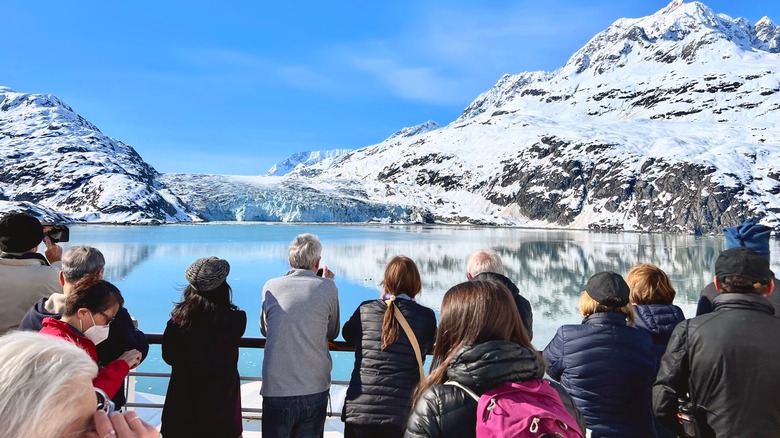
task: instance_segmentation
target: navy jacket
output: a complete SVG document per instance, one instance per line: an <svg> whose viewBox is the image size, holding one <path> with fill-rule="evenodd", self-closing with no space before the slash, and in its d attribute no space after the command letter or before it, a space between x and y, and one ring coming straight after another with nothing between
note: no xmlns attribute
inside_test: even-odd
<svg viewBox="0 0 780 438"><path fill-rule="evenodd" d="M404 330L398 325L398 339L384 350L381 349L382 323L387 306L384 301L373 299L362 303L343 327L342 334L348 344L355 346L355 362L349 386L346 393L344 409L342 419L349 424L398 427L399 432L403 428L409 409L409 403L413 389L419 381L419 366L414 351ZM436 330L436 319L434 311L415 302L403 299L396 299L395 304L406 319L417 339L424 361L426 352L433 347Z"/></svg>
<svg viewBox="0 0 780 438"><path fill-rule="evenodd" d="M685 319L682 309L675 305L659 304L650 304L648 305L634 305L636 320L635 326L648 331L651 335L655 349L656 363L656 371L660 365L661 358L666 350L667 346L672 333L677 324Z"/></svg>
<svg viewBox="0 0 780 438"><path fill-rule="evenodd" d="M652 339L647 331L628 326L623 313L605 312L587 316L580 325L563 325L542 353L549 367L548 372L549 376L560 382L573 398L577 408L582 412L593 438L608 437L624 438L637 437L655 438L654 421L651 405L651 390L655 377L655 354Z"/></svg>
<svg viewBox="0 0 780 438"><path fill-rule="evenodd" d="M98 365L103 366L120 357L125 351L133 349L139 350L142 354L142 361L147 357L149 346L145 334L135 327L128 311L123 306L116 315L114 320L110 323L110 329L108 338L96 346L98 355ZM19 330L40 331L42 327L42 322L44 318L52 317L59 320L62 315L49 312L44 306L48 298L40 298L27 313L20 322ZM113 398L116 407L121 408L126 402L124 384Z"/></svg>

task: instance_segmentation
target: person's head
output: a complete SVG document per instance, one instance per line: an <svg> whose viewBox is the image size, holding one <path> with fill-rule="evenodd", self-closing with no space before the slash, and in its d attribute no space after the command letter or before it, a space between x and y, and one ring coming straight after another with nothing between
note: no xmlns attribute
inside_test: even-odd
<svg viewBox="0 0 780 438"><path fill-rule="evenodd" d="M412 259L402 255L392 257L385 270L383 282L383 292L393 297L403 294L413 298L421 292L422 284L419 272L416 265ZM391 344L397 339L398 331L398 324L394 315L394 301L391 300L386 308L383 322L382 337L383 341L381 349L384 349Z"/></svg>
<svg viewBox="0 0 780 438"><path fill-rule="evenodd" d="M0 392L4 396L0 406L0 424L5 438L40 438L83 437L90 428L97 405L92 381L97 375L98 369L96 364L83 349L74 344L52 336L33 332L15 331L0 337Z"/></svg>
<svg viewBox="0 0 780 438"><path fill-rule="evenodd" d="M723 233L726 240L726 249L742 247L750 248L769 261L770 259L769 241L772 229L767 226L758 223L758 219L754 218L750 218L738 226L724 228Z"/></svg>
<svg viewBox="0 0 780 438"><path fill-rule="evenodd" d="M75 284L66 299L65 308L62 319L83 333L93 326L107 326L116 316L123 304L124 300L118 288L109 282L92 276L87 276Z"/></svg>
<svg viewBox="0 0 780 438"><path fill-rule="evenodd" d="M291 267L295 269L315 270L319 265L322 250L322 246L316 235L310 234L302 234L295 237L288 250L288 258Z"/></svg>
<svg viewBox="0 0 780 438"><path fill-rule="evenodd" d="M527 348L534 349L532 345L510 292L503 284L493 281L468 281L454 286L447 291L443 298L440 311L440 320L437 332L430 375L416 387L414 397L415 403L428 388L443 383L448 369L454 357L463 347L495 340L507 340Z"/></svg>
<svg viewBox="0 0 780 438"><path fill-rule="evenodd" d="M94 276L101 279L105 264L105 259L102 253L95 248L87 246L75 246L68 249L62 257L61 283L74 284L83 278L89 276Z"/></svg>
<svg viewBox="0 0 780 438"><path fill-rule="evenodd" d="M501 259L494 251L487 249L482 249L473 252L467 260L466 268L467 272L467 278L471 279L482 273L488 272L505 275L505 271Z"/></svg>
<svg viewBox="0 0 780 438"><path fill-rule="evenodd" d="M665 272L653 264L645 263L634 265L627 274L626 281L630 289L630 302L634 304L672 304L676 294L676 292Z"/></svg>
<svg viewBox="0 0 780 438"><path fill-rule="evenodd" d="M750 248L744 247L737 247L721 252L715 263L715 276L714 280L716 289L722 293L735 293L769 295L773 290L773 274L770 269L768 260L760 254Z"/></svg>
<svg viewBox="0 0 780 438"><path fill-rule="evenodd" d="M214 257L196 259L185 271L185 277L188 283L183 292L182 301L176 304L171 314L173 320L183 328L189 328L194 320L206 320L216 322L221 321L230 309L235 308L232 304L232 291L226 280L230 271L230 265L226 260Z"/></svg>
<svg viewBox="0 0 780 438"><path fill-rule="evenodd" d="M614 312L624 314L630 324L634 324L635 318L633 307L629 302L630 290L628 285L623 278L619 274L612 272L601 272L594 275L589 279L581 296L579 302L579 311L584 318L596 313L607 312Z"/></svg>
<svg viewBox="0 0 780 438"><path fill-rule="evenodd" d="M25 213L11 213L4 216L0 221L0 251L11 253L17 253L36 252L39 244L43 241L44 236L43 227L40 221L33 216Z"/></svg>

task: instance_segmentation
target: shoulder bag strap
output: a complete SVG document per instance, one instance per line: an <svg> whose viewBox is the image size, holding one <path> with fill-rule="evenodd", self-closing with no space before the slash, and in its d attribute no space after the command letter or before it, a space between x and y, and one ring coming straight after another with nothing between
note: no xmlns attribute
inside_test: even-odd
<svg viewBox="0 0 780 438"><path fill-rule="evenodd" d="M464 391L475 400L476 400L478 403L480 398L477 394L467 387L456 381L452 380L448 380L443 384L448 385L455 386L462 389Z"/></svg>
<svg viewBox="0 0 780 438"><path fill-rule="evenodd" d="M413 331L396 304L394 307L394 315L406 334L411 344L416 356L420 375L420 382L425 379L423 362L419 344ZM386 300L385 302L388 306L391 304L392 300Z"/></svg>

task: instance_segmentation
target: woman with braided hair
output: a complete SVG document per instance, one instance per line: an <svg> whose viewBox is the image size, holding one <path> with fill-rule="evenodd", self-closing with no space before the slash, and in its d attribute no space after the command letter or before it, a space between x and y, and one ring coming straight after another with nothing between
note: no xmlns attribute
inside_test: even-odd
<svg viewBox="0 0 780 438"><path fill-rule="evenodd" d="M400 255L392 258L386 267L380 299L369 300L362 303L341 330L346 342L355 346L355 365L347 392L342 419L345 423L345 438L362 437L402 437L412 391L420 380L422 369L411 341L397 315L404 319L413 333L422 359L433 344L436 332L436 320L434 311L415 302L422 289L420 275L414 262L408 257Z"/></svg>
<svg viewBox="0 0 780 438"><path fill-rule="evenodd" d="M94 386L102 390L110 397L114 397L130 370L140 363L142 355L140 351L134 349L126 351L117 359L105 364L99 364L96 346L107 338L111 322L125 301L117 287L107 281L100 279L99 275L88 275L81 279L67 298L64 312L61 319L45 318L40 332L64 339L81 347L100 367L97 377L93 381Z"/></svg>

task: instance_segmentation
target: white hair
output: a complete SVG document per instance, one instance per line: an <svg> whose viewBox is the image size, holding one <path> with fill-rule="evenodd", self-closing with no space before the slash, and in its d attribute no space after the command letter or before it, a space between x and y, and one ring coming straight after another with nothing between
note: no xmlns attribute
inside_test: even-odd
<svg viewBox="0 0 780 438"><path fill-rule="evenodd" d="M288 257L291 267L298 269L313 269L321 257L322 246L316 235L311 234L302 234L295 237L288 250Z"/></svg>
<svg viewBox="0 0 780 438"><path fill-rule="evenodd" d="M68 413L69 407L78 405L77 400L83 400L88 393L94 391L92 381L97 375L97 366L84 350L69 342L49 335L32 332L14 331L0 337L0 392L3 398L0 408L0 424L5 438L59 438L78 419Z"/></svg>
<svg viewBox="0 0 780 438"><path fill-rule="evenodd" d="M104 269L105 263L105 259L102 253L95 248L81 245L69 248L62 257L62 273L65 279L70 282L75 282L88 275L97 273Z"/></svg>
<svg viewBox="0 0 780 438"><path fill-rule="evenodd" d="M472 253L467 260L466 269L468 274L474 277L482 273L488 272L505 275L505 271L501 259L494 251L487 249L480 249Z"/></svg>

